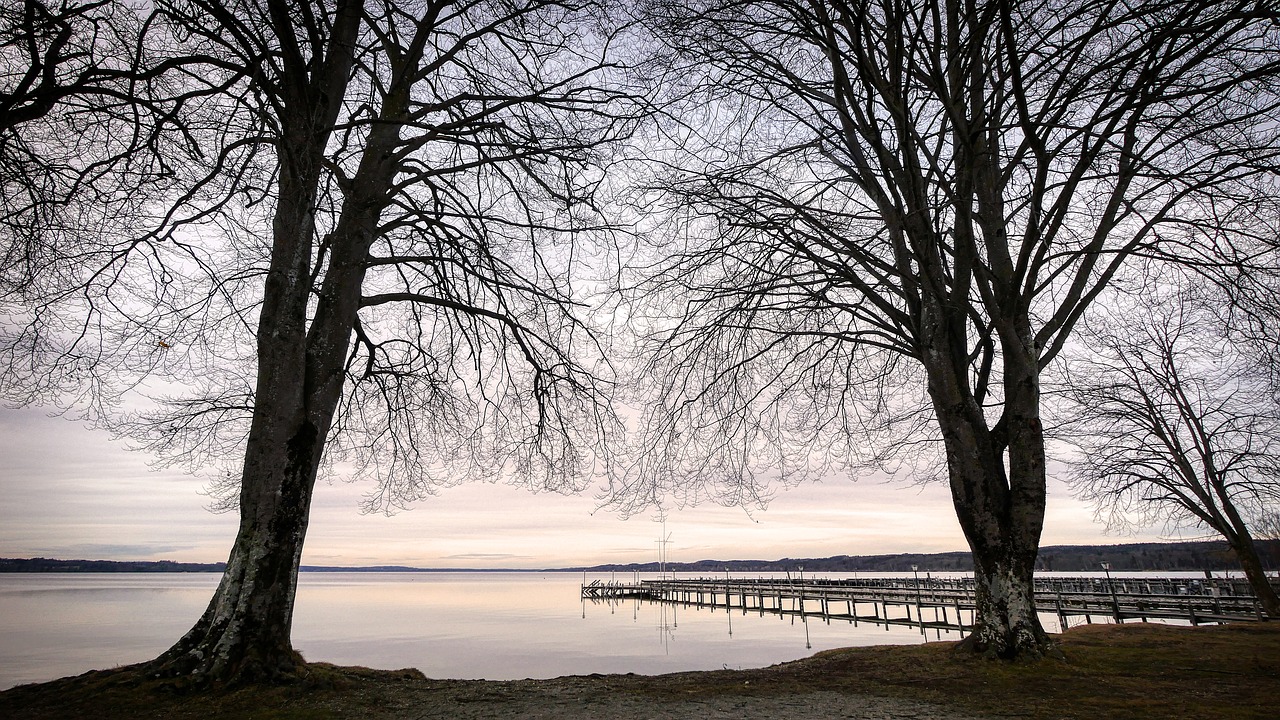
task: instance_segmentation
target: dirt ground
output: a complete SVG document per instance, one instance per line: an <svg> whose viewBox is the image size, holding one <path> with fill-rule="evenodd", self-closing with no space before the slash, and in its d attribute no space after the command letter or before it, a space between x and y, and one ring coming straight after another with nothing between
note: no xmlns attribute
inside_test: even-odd
<svg viewBox="0 0 1280 720"><path fill-rule="evenodd" d="M24 686L0 694L0 717L7 720L88 717L100 720L115 718L349 718L429 720L495 718L636 720L650 718L704 720L801 720L831 718L938 720L969 720L985 716L925 701L854 690L847 687L824 689L819 656L809 660L753 670L693 672L654 676L629 674L572 676L541 680L489 681L428 679L415 669L391 671L313 663L308 667L309 676L293 686L245 688L222 693L178 692L167 686L140 680L131 668L93 672L48 683Z"/></svg>
<svg viewBox="0 0 1280 720"><path fill-rule="evenodd" d="M250 718L264 720L307 718L437 719L507 718L749 720L805 720L823 718L856 718L868 720L960 720L1003 717L1084 720L1119 718L1162 720L1195 718L1275 720L1280 714L1280 622L1189 628L1139 624L1084 626L1058 637L1066 660L1013 663L985 660L957 652L950 643L852 648L824 652L803 660L760 669L681 673L657 676L596 675L499 682L426 679L418 670L376 670L312 663L298 681L288 685L195 691L176 689L171 682L143 680L128 667L0 692L0 718L7 720L163 718Z"/></svg>
<svg viewBox="0 0 1280 720"><path fill-rule="evenodd" d="M581 720L599 718L638 720L647 718L703 720L819 720L829 718L858 718L868 720L968 720L984 716L930 703L900 698L827 690L805 690L782 693L751 691L750 680L743 680L738 689L721 687L710 694L698 674L654 677L626 676L577 677L485 684L415 683L405 691L389 696L372 693L362 717L431 719L512 718ZM651 692L653 682L662 682L661 693ZM335 707L334 712L340 715L345 708Z"/></svg>

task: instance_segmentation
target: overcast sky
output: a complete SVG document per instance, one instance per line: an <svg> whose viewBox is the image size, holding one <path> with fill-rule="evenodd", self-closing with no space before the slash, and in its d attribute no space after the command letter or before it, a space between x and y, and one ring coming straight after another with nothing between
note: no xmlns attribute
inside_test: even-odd
<svg viewBox="0 0 1280 720"><path fill-rule="evenodd" d="M173 470L152 471L145 454L128 451L123 443L37 409L0 410L0 556L210 562L225 560L234 538L237 516L206 511L209 499L200 493L205 481ZM362 515L357 506L365 487L337 482L317 488L303 564L354 565L391 564L433 567L538 568L655 560L660 527L652 514L624 519L596 507L590 492L582 496L531 493L505 486L480 483L450 489L395 516ZM779 492L767 510L749 515L740 509L708 506L669 512L670 560L753 559L964 550L966 546L943 485L920 488L874 481L836 478ZM1104 544L1159 539L1154 531L1139 536L1106 534L1087 507L1072 499L1061 484L1051 480L1044 544Z"/></svg>

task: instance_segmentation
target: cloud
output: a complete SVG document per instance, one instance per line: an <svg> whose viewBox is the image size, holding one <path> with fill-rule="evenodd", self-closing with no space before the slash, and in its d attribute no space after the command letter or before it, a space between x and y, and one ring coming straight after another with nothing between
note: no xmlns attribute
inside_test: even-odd
<svg viewBox="0 0 1280 720"><path fill-rule="evenodd" d="M108 543L79 543L38 549L40 555L63 559L105 559L144 560L171 553L182 552L195 549L195 545L112 544Z"/></svg>

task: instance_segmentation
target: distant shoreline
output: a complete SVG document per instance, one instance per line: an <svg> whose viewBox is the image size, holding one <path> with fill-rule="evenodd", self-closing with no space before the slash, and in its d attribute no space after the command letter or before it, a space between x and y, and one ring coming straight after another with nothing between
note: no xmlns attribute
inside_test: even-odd
<svg viewBox="0 0 1280 720"><path fill-rule="evenodd" d="M0 573L222 573L225 569L225 563L189 563L169 561L130 561L34 558L0 558ZM301 572L420 572L424 573L443 572L570 572L574 570L501 568L424 568L405 566L304 566L299 567Z"/></svg>
<svg viewBox="0 0 1280 720"><path fill-rule="evenodd" d="M1214 571L1241 570L1224 541L1183 542L1041 547L1037 570L1043 572L1097 571L1105 561L1113 571ZM972 571L972 562L968 551L925 554L896 554L861 556L835 556L824 558L785 558L777 560L704 560L682 563L667 563L664 570L676 572L778 572L802 570L810 572L911 572L914 567L922 571L951 572ZM226 563L188 563L168 561L133 561L33 558L0 558L0 573L222 573ZM428 568L394 565L364 566L301 566L301 572L598 572L656 572L662 569L657 562L553 568ZM1257 543L1264 565L1270 572L1280 569L1280 540L1264 540Z"/></svg>

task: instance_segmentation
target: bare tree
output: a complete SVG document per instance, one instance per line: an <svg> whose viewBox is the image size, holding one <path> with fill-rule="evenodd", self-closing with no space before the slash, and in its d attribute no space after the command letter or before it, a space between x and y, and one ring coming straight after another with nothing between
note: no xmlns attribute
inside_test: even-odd
<svg viewBox="0 0 1280 720"><path fill-rule="evenodd" d="M142 76L131 54L141 18L125 7L102 0L53 6L41 0L25 0L0 8L0 35L5 55L4 86L0 93L0 126L7 131L48 114L70 99L82 103L92 96L101 103L108 98L132 103L127 87Z"/></svg>
<svg viewBox="0 0 1280 720"><path fill-rule="evenodd" d="M1280 616L1280 599L1266 576L1255 545L1250 519L1264 517L1280 508L1280 409L1270 397L1264 381L1250 376L1247 362L1217 328L1214 317L1179 297L1164 299L1153 289L1143 300L1117 301L1108 314L1092 320L1070 374L1068 395L1075 406L1068 425L1078 453L1072 463L1069 481L1078 496L1094 504L1110 526L1165 524L1171 529L1192 525L1207 528L1225 537L1269 616Z"/></svg>
<svg viewBox="0 0 1280 720"><path fill-rule="evenodd" d="M1254 535L1259 538L1275 541L1280 540L1280 511L1264 511L1249 520L1248 524L1254 531Z"/></svg>
<svg viewBox="0 0 1280 720"><path fill-rule="evenodd" d="M163 88L168 76L206 60L172 52L161 58L140 52L137 39L150 18L140 9L108 0L51 4L38 0L25 0L0 7L0 191L4 197L0 226L7 237L0 260L0 291L19 291L45 268L49 255L67 251L64 235L54 231L89 206L114 205L127 217L131 198L162 191L168 174L155 151L166 126L162 118L182 102Z"/></svg>
<svg viewBox="0 0 1280 720"><path fill-rule="evenodd" d="M577 489L604 458L604 442L614 430L607 371L570 281L586 248L583 238L602 228L595 202L608 143L629 131L634 107L612 74L609 19L598 4L528 0L294 3L281 0L160 1L137 43L142 52L179 52L207 59L203 72L183 74L184 102L166 121L179 129L179 139L168 146L176 191L141 204L141 220L118 226L94 222L119 210L107 205L76 230L77 252L57 253L52 272L2 302L14 322L4 337L7 395L18 400L82 399L96 417L162 454L195 463L229 451L241 464L228 480L241 521L224 576L203 617L149 670L207 680L267 680L296 670L289 636L298 570L315 483L325 461L352 460L380 481L370 506L403 505L441 484L501 476L547 489ZM115 418L112 406L150 376L190 385L151 410Z"/></svg>
<svg viewBox="0 0 1280 720"><path fill-rule="evenodd" d="M1270 11L1252 2L959 2L706 0L650 3L654 34L669 47L668 79L685 79L664 160L670 169L650 199L670 209L658 260L642 269L641 297L655 301L632 314L647 323L651 385L640 392L650 407L640 445L653 451L613 488L620 502L657 502L670 494L750 503L778 479L792 481L837 468L916 462L929 438L939 438L955 508L974 557L978 616L967 647L997 657L1037 656L1052 647L1036 616L1031 581L1046 508L1045 446L1041 414L1041 377L1067 342L1079 320L1129 257L1140 252L1203 261L1231 237L1235 209L1262 184L1277 151L1276 31Z"/></svg>
<svg viewBox="0 0 1280 720"><path fill-rule="evenodd" d="M1272 399L1280 403L1280 288L1280 236L1263 222L1258 229L1267 234L1248 256L1209 269L1199 284L1210 296L1199 301L1215 311L1219 325L1224 328L1232 342L1247 350L1255 371L1268 380Z"/></svg>

